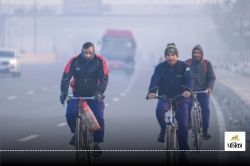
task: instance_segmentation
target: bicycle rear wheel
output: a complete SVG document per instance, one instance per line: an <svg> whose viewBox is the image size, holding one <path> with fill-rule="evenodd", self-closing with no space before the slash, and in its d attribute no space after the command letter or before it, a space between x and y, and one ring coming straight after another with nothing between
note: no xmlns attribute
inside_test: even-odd
<svg viewBox="0 0 250 166"><path fill-rule="evenodd" d="M201 130L200 128L201 126L200 121L200 117L198 111L200 110L194 110L193 113L193 123L194 123L193 125L194 129L193 127L194 137L194 145L196 150L200 150L201 148L201 139L200 134Z"/></svg>

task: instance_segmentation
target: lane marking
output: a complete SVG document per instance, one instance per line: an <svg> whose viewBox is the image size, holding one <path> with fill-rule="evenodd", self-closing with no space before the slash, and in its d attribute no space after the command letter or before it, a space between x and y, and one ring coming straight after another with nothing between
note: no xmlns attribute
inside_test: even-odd
<svg viewBox="0 0 250 166"><path fill-rule="evenodd" d="M67 122L61 122L63 123L59 123L55 126L59 127L62 127L67 125Z"/></svg>
<svg viewBox="0 0 250 166"><path fill-rule="evenodd" d="M132 87L134 84L136 80L139 70L141 66L141 64L139 64L135 66L136 68L136 69L133 75L132 76L132 77L125 91L126 93L131 92L129 91L133 88Z"/></svg>
<svg viewBox="0 0 250 166"><path fill-rule="evenodd" d="M109 104L107 103L105 103L105 107L109 107Z"/></svg>
<svg viewBox="0 0 250 166"><path fill-rule="evenodd" d="M116 97L111 100L114 102L118 102L120 99L117 97Z"/></svg>
<svg viewBox="0 0 250 166"><path fill-rule="evenodd" d="M35 134L31 134L31 135L18 139L19 142L25 142L29 141L38 137L40 135Z"/></svg>
<svg viewBox="0 0 250 166"><path fill-rule="evenodd" d="M33 90L28 91L26 93L27 95L31 95L35 93Z"/></svg>
<svg viewBox="0 0 250 166"><path fill-rule="evenodd" d="M120 95L123 97L126 96L126 92L122 92Z"/></svg>
<svg viewBox="0 0 250 166"><path fill-rule="evenodd" d="M125 92L128 93L130 92L130 89L126 89Z"/></svg>
<svg viewBox="0 0 250 166"><path fill-rule="evenodd" d="M14 96L10 96L9 95L8 100L13 100L17 98L17 96L13 95Z"/></svg>
<svg viewBox="0 0 250 166"><path fill-rule="evenodd" d="M43 91L47 91L48 89L49 88L45 86L43 87L42 88Z"/></svg>

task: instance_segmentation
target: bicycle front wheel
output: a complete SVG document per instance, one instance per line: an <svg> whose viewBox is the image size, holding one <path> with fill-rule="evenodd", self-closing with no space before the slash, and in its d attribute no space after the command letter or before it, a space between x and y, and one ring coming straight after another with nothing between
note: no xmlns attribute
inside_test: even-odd
<svg viewBox="0 0 250 166"><path fill-rule="evenodd" d="M91 151L93 144L93 139L92 132L88 129L86 125L85 124L83 133L84 139L84 149L88 150L86 151L86 155L88 164L92 164L93 160L92 155L91 157L91 153L90 149Z"/></svg>
<svg viewBox="0 0 250 166"><path fill-rule="evenodd" d="M178 157L178 153L177 148L178 150L177 140L176 129L169 125L170 126L166 126L166 151L167 149L166 154L166 161L167 165L177 165Z"/></svg>
<svg viewBox="0 0 250 166"><path fill-rule="evenodd" d="M84 143L83 130L82 119L79 117L77 117L76 121L75 138L76 154L76 160L77 164L80 164L85 163L86 159L86 151L84 151Z"/></svg>
<svg viewBox="0 0 250 166"><path fill-rule="evenodd" d="M193 117L194 122L192 123L194 123L193 128L194 126L193 130L194 134L194 145L196 150L200 150L201 149L201 145L200 130L201 132L200 125L201 127L200 122L200 117L198 111L200 110L194 110Z"/></svg>

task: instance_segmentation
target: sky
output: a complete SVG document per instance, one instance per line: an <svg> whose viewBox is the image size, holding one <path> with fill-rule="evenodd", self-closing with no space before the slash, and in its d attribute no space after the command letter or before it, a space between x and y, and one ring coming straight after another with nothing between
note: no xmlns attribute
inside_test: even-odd
<svg viewBox="0 0 250 166"><path fill-rule="evenodd" d="M146 5L155 4L185 4L194 3L198 4L207 2L222 1L220 0L103 0L103 3L108 4L118 5L129 4L142 4ZM62 4L63 2L63 0L0 0L0 3L7 4L32 4L36 1L37 4ZM90 2L92 0L85 0ZM72 2L75 0L71 0Z"/></svg>
<svg viewBox="0 0 250 166"><path fill-rule="evenodd" d="M103 0L104 3L117 4L183 4L196 3L200 4L198 3L203 3L208 1L212 2L213 1L217 1L215 0Z"/></svg>

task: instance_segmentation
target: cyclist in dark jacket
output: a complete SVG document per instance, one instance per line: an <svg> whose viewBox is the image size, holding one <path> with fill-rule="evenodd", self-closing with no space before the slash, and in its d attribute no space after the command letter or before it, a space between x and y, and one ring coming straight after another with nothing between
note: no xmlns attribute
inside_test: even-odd
<svg viewBox="0 0 250 166"><path fill-rule="evenodd" d="M193 48L192 53L192 58L187 60L186 61L186 62L190 67L191 72L192 76L193 87L193 91L201 91L208 90L208 94L197 94L197 97L201 107L203 133L202 138L206 140L211 138L211 135L208 134L209 123L210 117L209 100L209 96L211 93L215 83L216 78L211 62L203 58L203 51L202 46L198 45ZM191 124L191 116L192 100L190 100L189 105L189 124Z"/></svg>
<svg viewBox="0 0 250 166"><path fill-rule="evenodd" d="M65 67L61 81L61 93L60 100L62 104L63 104L68 94L69 83L73 92L73 96L78 97L88 97L95 96L97 100L87 100L87 102L94 114L101 127L101 130L95 131L94 134L94 149L100 149L99 143L103 142L104 134L104 121L103 114L104 110L103 95L106 89L108 82L108 69L105 61L103 57L95 54L94 45L90 42L88 42L83 45L81 53L78 56L71 58ZM75 125L77 113L77 107L78 101L74 100L69 100L66 112L66 119L72 133L75 133ZM71 145L74 145L75 136L74 134L70 142ZM99 152L98 150L94 152Z"/></svg>
<svg viewBox="0 0 250 166"><path fill-rule="evenodd" d="M177 108L176 113L176 118L178 122L178 129L177 134L179 149L184 150L189 149L188 144L188 109L187 100L191 93L183 88L183 84L184 85L191 88L191 78L188 65L183 62L178 60L178 51L174 43L170 43L165 50L165 61L157 65L153 74L148 91L147 97L150 99L155 97L158 90L158 95L165 95L168 97L174 97L178 95L181 95L185 97L183 102L179 103L175 103ZM159 99L157 105L156 112L156 116L159 124L161 128L160 133L158 137L159 142L165 142L165 128L166 124L165 119L165 111L169 109L169 102Z"/></svg>

